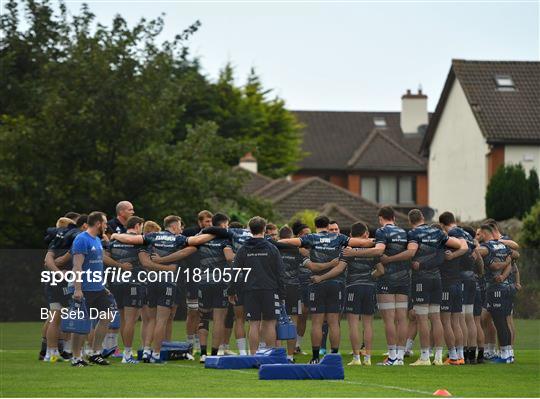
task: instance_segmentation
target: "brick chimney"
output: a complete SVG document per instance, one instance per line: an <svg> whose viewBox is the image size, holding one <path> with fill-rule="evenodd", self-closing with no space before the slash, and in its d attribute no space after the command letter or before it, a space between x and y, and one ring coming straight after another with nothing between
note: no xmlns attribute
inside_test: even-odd
<svg viewBox="0 0 540 399"><path fill-rule="evenodd" d="M413 94L409 88L406 93L407 94L402 95L402 106L400 118L400 125L404 134L411 134L418 133L420 126L428 124L427 97L426 95L422 93L422 89L420 87L417 94Z"/></svg>
<svg viewBox="0 0 540 399"><path fill-rule="evenodd" d="M256 158L253 156L251 152L247 152L242 158L241 157L239 163L239 167L243 169L253 173L257 173L258 171L258 166Z"/></svg>

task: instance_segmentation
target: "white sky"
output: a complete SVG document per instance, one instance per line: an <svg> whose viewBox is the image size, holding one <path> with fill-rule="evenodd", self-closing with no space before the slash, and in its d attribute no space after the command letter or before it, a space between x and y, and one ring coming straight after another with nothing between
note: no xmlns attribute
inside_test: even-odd
<svg viewBox="0 0 540 399"><path fill-rule="evenodd" d="M317 110L400 110L400 95L408 88L416 90L420 83L429 98L429 109L433 110L442 89L452 58L502 60L539 60L539 2L431 1L302 2L238 1L133 1L87 1L100 23L109 24L115 14L119 13L131 24L143 16L149 19L166 12L164 38L171 38L199 18L203 25L190 41L191 53L201 58L204 71L213 79L228 60L235 66L239 83L244 81L250 68L255 66L265 87L275 89L275 93L285 99L289 109ZM81 2L66 1L73 12L79 9Z"/></svg>

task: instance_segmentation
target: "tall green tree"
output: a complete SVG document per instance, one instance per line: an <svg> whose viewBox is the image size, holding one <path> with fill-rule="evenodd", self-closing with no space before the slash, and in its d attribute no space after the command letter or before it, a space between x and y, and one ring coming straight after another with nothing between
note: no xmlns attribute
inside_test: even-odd
<svg viewBox="0 0 540 399"><path fill-rule="evenodd" d="M531 205L536 203L540 198L540 184L538 175L536 169L532 168L529 174L527 181L529 189L529 201Z"/></svg>
<svg viewBox="0 0 540 399"><path fill-rule="evenodd" d="M42 231L66 211L113 210L116 202L122 199L132 199L139 215L160 220L166 213L180 213L190 222L198 209L230 200L239 207L248 206L239 193L243 175L230 170L230 159L237 159L249 149L244 142L218 134L219 126L202 118L190 127L186 121L186 101L199 90L201 99L211 87L200 73L198 61L190 59L187 41L197 30L199 23L195 22L172 40L157 45L157 39L163 28L163 18L148 21L143 19L130 28L121 16L115 17L110 28L97 24L89 8L84 4L79 15L69 17L63 2L56 16L49 1L25 0L24 5L24 25L18 12L17 1L11 0L6 5L6 13L0 17L1 38L0 43L0 213L0 245L11 247L33 247L41 245ZM180 129L184 132L181 139L177 136Z"/></svg>
<svg viewBox="0 0 540 399"><path fill-rule="evenodd" d="M532 197L539 194L534 194L535 190L533 180L538 180L535 172L531 172L528 180L524 170L521 164L515 165L502 165L496 172L489 183L486 194L486 208L487 216L498 220L502 220L515 217L521 219L525 213L529 210L536 200Z"/></svg>

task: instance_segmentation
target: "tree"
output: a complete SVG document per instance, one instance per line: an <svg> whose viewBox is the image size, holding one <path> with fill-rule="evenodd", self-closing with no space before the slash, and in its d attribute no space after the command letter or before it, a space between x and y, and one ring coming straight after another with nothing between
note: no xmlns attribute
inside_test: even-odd
<svg viewBox="0 0 540 399"><path fill-rule="evenodd" d="M315 227L314 221L316 217L320 215L320 212L313 210L307 209L305 210L300 211L293 215L289 221L289 226L293 225L295 221L299 220L304 224L308 226L312 232L315 232L316 228Z"/></svg>
<svg viewBox="0 0 540 399"><path fill-rule="evenodd" d="M219 126L203 119L192 125L185 123L185 98L205 86L197 61L190 59L186 42L199 28L197 21L171 40L158 45L156 39L163 29L163 19L141 20L130 28L121 16L115 16L111 29L95 23L94 16L85 4L79 15L68 17L65 6L60 2L60 15L55 15L49 1L26 0L25 5L26 28L22 30L15 0L6 3L6 13L0 17L2 36L0 43L0 172L0 218L3 224L0 233L0 244L4 247L41 247L42 231L67 211L88 212L94 210L110 211L120 199L131 199L140 215L158 220L168 213L179 213L190 223L199 209L228 201L243 210L257 208L257 200L246 201L240 194L243 176L231 170L230 159L237 159L249 149L244 143L218 134ZM176 136L179 129L184 132L181 140Z"/></svg>
<svg viewBox="0 0 540 399"><path fill-rule="evenodd" d="M271 91L264 89L261 82L253 68L250 73L244 86L238 88L235 84L234 70L231 64L227 64L220 73L218 80L197 97L187 102L185 114L181 118L187 118L186 123L199 123L202 119L211 120L217 123L219 127L218 132L221 136L234 139L245 144L258 160L259 171L263 174L274 178L286 176L296 170L298 163L304 154L301 149L302 136L301 132L303 127L296 119L293 114L286 110L284 101L276 97L270 98ZM231 164L237 163L239 159L229 159ZM178 136L182 137L181 130Z"/></svg>
<svg viewBox="0 0 540 399"><path fill-rule="evenodd" d="M533 248L537 249L540 248L540 201L538 201L531 209L529 213L524 217L523 221L523 225L521 233L521 243L526 247Z"/></svg>
<svg viewBox="0 0 540 399"><path fill-rule="evenodd" d="M527 182L529 189L529 202L531 206L537 202L540 198L540 189L539 178L537 173L535 169L534 168L530 170L528 180L527 178Z"/></svg>
<svg viewBox="0 0 540 399"><path fill-rule="evenodd" d="M508 165L499 167L489 183L485 199L487 216L499 220L508 219L514 217L521 219L525 213L529 210L532 205L530 201L531 197L530 188L523 167L519 164L517 165Z"/></svg>

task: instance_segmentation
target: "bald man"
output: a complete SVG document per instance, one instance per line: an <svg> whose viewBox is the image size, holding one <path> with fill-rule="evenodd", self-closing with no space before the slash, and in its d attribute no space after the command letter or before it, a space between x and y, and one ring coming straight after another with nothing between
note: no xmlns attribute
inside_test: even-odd
<svg viewBox="0 0 540 399"><path fill-rule="evenodd" d="M128 201L120 201L116 206L116 217L112 219L107 222L107 233L109 237L114 233L126 233L126 228L127 220L135 214L133 204Z"/></svg>

